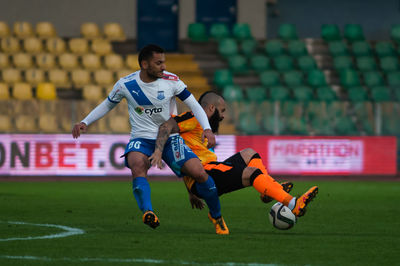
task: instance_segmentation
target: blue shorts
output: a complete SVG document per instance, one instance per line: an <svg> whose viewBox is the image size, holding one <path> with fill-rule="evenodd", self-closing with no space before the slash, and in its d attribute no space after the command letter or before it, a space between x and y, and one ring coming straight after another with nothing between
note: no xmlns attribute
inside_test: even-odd
<svg viewBox="0 0 400 266"><path fill-rule="evenodd" d="M184 142L180 135L174 135L169 137L164 147L162 158L164 161L179 178L185 175L181 173L181 169L186 161L193 158L198 158ZM134 151L142 153L149 157L152 155L155 149L155 144L156 140L150 139L138 138L130 140L126 147L124 155L125 157L125 163L126 167L130 168L127 161L127 154Z"/></svg>

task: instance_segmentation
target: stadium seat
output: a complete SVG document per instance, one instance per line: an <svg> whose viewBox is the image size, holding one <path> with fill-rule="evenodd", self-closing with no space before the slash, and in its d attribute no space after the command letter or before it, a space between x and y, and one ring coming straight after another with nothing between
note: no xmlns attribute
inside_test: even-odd
<svg viewBox="0 0 400 266"><path fill-rule="evenodd" d="M266 42L264 47L267 54L267 55L271 57L275 57L283 54L284 53L284 49L283 44L281 40L272 40Z"/></svg>
<svg viewBox="0 0 400 266"><path fill-rule="evenodd" d="M73 84L75 88L79 88L89 84L91 83L91 74L88 70L82 69L75 69L71 71L71 79Z"/></svg>
<svg viewBox="0 0 400 266"><path fill-rule="evenodd" d="M91 101L99 101L104 99L103 93L104 95L103 89L102 87L97 85L90 84L84 86L82 92L83 99Z"/></svg>
<svg viewBox="0 0 400 266"><path fill-rule="evenodd" d="M0 69L3 69L9 67L10 65L9 55L4 53L0 53Z"/></svg>
<svg viewBox="0 0 400 266"><path fill-rule="evenodd" d="M41 82L44 82L45 80L45 74L43 70L42 69L34 68L30 68L32 69L27 69L25 72L25 78L26 82L27 82L34 86Z"/></svg>
<svg viewBox="0 0 400 266"><path fill-rule="evenodd" d="M391 26L390 36L391 40L396 41L394 42L400 43L400 24L396 24ZM1 37L1 33L0 35Z"/></svg>
<svg viewBox="0 0 400 266"><path fill-rule="evenodd" d="M81 60L82 58L82 64L85 69L91 70L100 69L101 67L101 59L99 55L91 53L92 54L86 54L82 55Z"/></svg>
<svg viewBox="0 0 400 266"><path fill-rule="evenodd" d="M58 133L60 130L58 126L58 117L53 113L43 113L38 116L38 120L39 131L45 133Z"/></svg>
<svg viewBox="0 0 400 266"><path fill-rule="evenodd" d="M17 114L15 117L15 127L17 132L26 133L37 133L38 129L37 128L36 119L31 116L33 115L25 114Z"/></svg>
<svg viewBox="0 0 400 266"><path fill-rule="evenodd" d="M229 39L224 39L219 42L218 46L218 50L221 55L227 58L228 57L233 55L238 54L239 48L238 50L238 46L235 40L233 39L227 38Z"/></svg>
<svg viewBox="0 0 400 266"><path fill-rule="evenodd" d="M128 69L121 69L117 71L116 71L115 75L116 75L117 80L128 75L132 73L132 70Z"/></svg>
<svg viewBox="0 0 400 266"><path fill-rule="evenodd" d="M271 135L275 134L275 126L280 134L286 130L285 125L282 119L279 118L274 116L273 114L269 114L261 116L261 122L263 130L263 133L266 133Z"/></svg>
<svg viewBox="0 0 400 266"><path fill-rule="evenodd" d="M206 27L203 23L191 23L188 25L188 29L187 34L189 39L194 42L204 42L208 41L208 37Z"/></svg>
<svg viewBox="0 0 400 266"><path fill-rule="evenodd" d="M250 87L246 89L246 91L247 99L251 101L251 102L255 102L259 103L265 101L267 98L267 92L266 88L262 87Z"/></svg>
<svg viewBox="0 0 400 266"><path fill-rule="evenodd" d="M326 81L324 73L321 70L317 69L312 69L314 70L310 70L307 74L307 84L313 87L319 87L324 86L326 85Z"/></svg>
<svg viewBox="0 0 400 266"><path fill-rule="evenodd" d="M298 57L300 56L307 55L307 51L306 46L304 42L300 40L293 40L288 42L288 47L287 49L289 54L294 57Z"/></svg>
<svg viewBox="0 0 400 266"><path fill-rule="evenodd" d="M131 131L129 121L129 117L126 115L119 115L121 114L114 116L108 120L110 129L113 133L122 134L126 134L130 132Z"/></svg>
<svg viewBox="0 0 400 266"><path fill-rule="evenodd" d="M293 69L294 65L293 58L287 55L281 55L273 58L274 65L277 70L280 71L288 71Z"/></svg>
<svg viewBox="0 0 400 266"><path fill-rule="evenodd" d="M235 74L245 74L248 72L248 68L247 61L245 57L241 55L233 55L229 57L228 58L228 64L231 71Z"/></svg>
<svg viewBox="0 0 400 266"><path fill-rule="evenodd" d="M239 115L238 130L239 130L245 134L247 135L251 135L260 134L261 132L261 128L256 118L253 113L248 112L244 112Z"/></svg>
<svg viewBox="0 0 400 266"><path fill-rule="evenodd" d="M344 27L344 36L348 41L353 42L363 40L365 39L364 36L363 30L360 24L346 24Z"/></svg>
<svg viewBox="0 0 400 266"><path fill-rule="evenodd" d="M393 56L388 56L380 58L380 63L379 63L381 68L384 72L388 72L395 71L399 70L399 61L397 57Z"/></svg>
<svg viewBox="0 0 400 266"><path fill-rule="evenodd" d="M291 135L308 135L309 131L308 132L307 124L304 118L303 117L299 117L293 116L291 117L289 117L287 121L287 133L289 133Z"/></svg>
<svg viewBox="0 0 400 266"><path fill-rule="evenodd" d="M59 54L58 60L61 67L66 70L75 69L79 67L78 60L78 56L74 54L70 53L65 53L60 55Z"/></svg>
<svg viewBox="0 0 400 266"><path fill-rule="evenodd" d="M241 40L247 39L251 39L253 38L252 35L250 25L246 23L235 23L233 26L232 32L232 36L236 39Z"/></svg>
<svg viewBox="0 0 400 266"><path fill-rule="evenodd" d="M13 131L11 119L13 119L8 115L6 115L2 113L0 113L0 132L3 133L9 133ZM0 104L2 104L1 101Z"/></svg>
<svg viewBox="0 0 400 266"><path fill-rule="evenodd" d="M54 84L49 82L43 82L38 84L36 94L36 98L40 99L41 100L55 100L57 97L56 88Z"/></svg>
<svg viewBox="0 0 400 266"><path fill-rule="evenodd" d="M316 90L317 99L321 101L331 102L335 100L336 100L336 94L332 89L330 86L324 86L322 87L318 87Z"/></svg>
<svg viewBox="0 0 400 266"><path fill-rule="evenodd" d="M375 60L374 57L370 56L361 56L356 58L356 63L358 70L363 71L370 71L375 70L377 69L377 65Z"/></svg>
<svg viewBox="0 0 400 266"><path fill-rule="evenodd" d="M65 53L66 51L66 42L62 39L58 37L53 37L55 38L50 38L46 40L46 47L47 51L54 54L58 54Z"/></svg>
<svg viewBox="0 0 400 266"><path fill-rule="evenodd" d="M112 53L112 48L111 44L108 40L102 39L95 39L94 41L93 39L91 46L91 50L95 53L103 56L108 54Z"/></svg>
<svg viewBox="0 0 400 266"><path fill-rule="evenodd" d="M24 38L23 44L24 50L29 53L39 53L43 51L43 46L42 42L39 38L33 37L29 37L25 39Z"/></svg>
<svg viewBox="0 0 400 266"><path fill-rule="evenodd" d="M15 22L13 26L13 31L16 37L21 38L25 38L29 37L34 36L34 32L31 23L24 21L17 21L19 22Z"/></svg>
<svg viewBox="0 0 400 266"><path fill-rule="evenodd" d="M354 68L352 58L349 56L343 55L341 56L337 56L333 58L333 65L336 70L339 71L346 69L352 69Z"/></svg>
<svg viewBox="0 0 400 266"><path fill-rule="evenodd" d="M322 117L314 117L309 121L310 127L310 131L314 133L313 135L320 136L330 136L335 135L335 134L332 123L331 121Z"/></svg>
<svg viewBox="0 0 400 266"><path fill-rule="evenodd" d="M105 23L103 27L103 31L105 38L111 41L124 41L126 40L126 36L124 31L120 23L112 22L108 22L110 23Z"/></svg>
<svg viewBox="0 0 400 266"><path fill-rule="evenodd" d="M4 38L5 37L10 36L10 29L7 23L3 21L0 21L0 38Z"/></svg>
<svg viewBox="0 0 400 266"><path fill-rule="evenodd" d="M15 67L20 69L24 69L32 67L33 63L31 55L26 53L16 53L11 56L13 63Z"/></svg>
<svg viewBox="0 0 400 266"><path fill-rule="evenodd" d="M291 70L293 71L284 72L283 75L283 79L286 85L290 87L299 86L304 84L304 77L302 72L297 70Z"/></svg>
<svg viewBox="0 0 400 266"><path fill-rule="evenodd" d="M46 21L42 22L38 22L36 25L36 33L39 38L47 38L56 37L57 35L56 30L54 26L51 22L47 22Z"/></svg>
<svg viewBox="0 0 400 266"><path fill-rule="evenodd" d="M303 55L305 56L299 56L301 57L297 58L297 62L298 68L304 72L308 72L309 71L317 68L316 62L315 61L313 57L308 55Z"/></svg>
<svg viewBox="0 0 400 266"><path fill-rule="evenodd" d="M241 87L236 85L228 85L223 88L222 96L223 94L224 99L228 102L242 101L244 97L243 92Z"/></svg>
<svg viewBox="0 0 400 266"><path fill-rule="evenodd" d="M372 51L371 46L367 41L357 41L351 44L351 49L355 57L363 56L370 56Z"/></svg>
<svg viewBox="0 0 400 266"><path fill-rule="evenodd" d="M126 56L125 62L126 66L133 70L139 70L140 68L138 61L138 55L136 54L130 54Z"/></svg>
<svg viewBox="0 0 400 266"><path fill-rule="evenodd" d="M18 39L10 36L1 39L1 49L3 52L11 54L12 53L16 53L20 51L20 43Z"/></svg>
<svg viewBox="0 0 400 266"><path fill-rule="evenodd" d="M13 68L7 68L1 70L2 74L2 80L7 83L11 84L14 83L19 82L22 80L22 76L20 70Z"/></svg>
<svg viewBox="0 0 400 266"><path fill-rule="evenodd" d="M391 93L390 88L389 88L385 86L379 86L371 88L371 97L373 101L378 102L392 101L393 99Z"/></svg>
<svg viewBox="0 0 400 266"><path fill-rule="evenodd" d="M335 56L348 55L348 48L346 44L342 41L333 41L328 44L329 53L330 52L332 56L337 57Z"/></svg>
<svg viewBox="0 0 400 266"><path fill-rule="evenodd" d="M104 69L99 69L101 70L96 70L94 73L94 80L96 83L97 84L101 86L112 87L115 82L114 76L112 71Z"/></svg>
<svg viewBox="0 0 400 266"><path fill-rule="evenodd" d="M89 49L89 44L87 39L81 38L71 38L68 42L68 44L69 48L72 53L80 55L88 53Z"/></svg>
<svg viewBox="0 0 400 266"><path fill-rule="evenodd" d="M397 88L396 89L400 88L400 72L398 71L395 71L387 73L387 77L388 85L393 88Z"/></svg>
<svg viewBox="0 0 400 266"><path fill-rule="evenodd" d="M232 72L228 69L219 69L214 72L214 76L213 81L215 85L219 88L223 88L227 85L232 85L233 83L233 77Z"/></svg>
<svg viewBox="0 0 400 266"><path fill-rule="evenodd" d="M303 102L307 102L312 100L313 98L313 91L311 87L305 86L296 86L294 87L293 88L293 95L295 100Z"/></svg>
<svg viewBox="0 0 400 266"><path fill-rule="evenodd" d="M381 86L384 85L384 80L382 74L378 71L369 71L367 72L363 72L363 78L365 85L369 88L377 86Z"/></svg>
<svg viewBox="0 0 400 266"><path fill-rule="evenodd" d="M395 49L392 43L388 41L380 41L375 44L375 50L376 54L380 57L393 56L395 55Z"/></svg>
<svg viewBox="0 0 400 266"><path fill-rule="evenodd" d="M348 99L352 102L363 102L367 100L368 98L367 91L364 87L358 86L356 87L352 87L348 89Z"/></svg>
<svg viewBox="0 0 400 266"><path fill-rule="evenodd" d="M247 56L251 56L256 50L258 45L256 40L252 39L247 39L240 42L240 50L243 54Z"/></svg>
<svg viewBox="0 0 400 266"><path fill-rule="evenodd" d="M250 67L255 71L259 73L266 70L271 69L271 64L270 60L267 56L260 54L255 54L249 58L250 62Z"/></svg>
<svg viewBox="0 0 400 266"><path fill-rule="evenodd" d="M46 53L43 53L35 55L35 60L38 67L42 69L50 69L56 67L56 62L54 54Z"/></svg>
<svg viewBox="0 0 400 266"><path fill-rule="evenodd" d="M227 25L223 23L214 23L212 24L211 24L209 32L210 33L210 37L217 41L220 40L231 37L230 31Z"/></svg>
<svg viewBox="0 0 400 266"><path fill-rule="evenodd" d="M16 82L12 87L12 92L13 98L20 100L28 100L33 98L33 94L31 85L27 83L21 82Z"/></svg>
<svg viewBox="0 0 400 266"><path fill-rule="evenodd" d="M345 116L341 116L337 118L335 122L335 129L336 135L343 136L345 136L358 135L359 133L356 127L356 125L351 118L352 117Z"/></svg>
<svg viewBox="0 0 400 266"><path fill-rule="evenodd" d="M348 69L340 71L339 76L341 85L345 87L346 88L358 86L360 85L360 79L358 74L357 71L356 71L352 69Z"/></svg>
<svg viewBox="0 0 400 266"><path fill-rule="evenodd" d="M280 77L278 72L273 70L269 70L262 72L260 75L260 81L262 85L268 88L272 86L275 86L280 85Z"/></svg>
<svg viewBox="0 0 400 266"><path fill-rule="evenodd" d="M283 101L288 100L290 96L290 92L288 88L284 86L273 86L269 88L270 99L273 101Z"/></svg>
<svg viewBox="0 0 400 266"><path fill-rule="evenodd" d="M104 63L106 67L107 68L113 70L118 70L124 68L124 61L121 55L115 54L109 54L104 57Z"/></svg>
<svg viewBox="0 0 400 266"><path fill-rule="evenodd" d="M295 24L285 23L279 26L278 33L278 38L283 40L285 41L294 40L298 39L297 30Z"/></svg>
<svg viewBox="0 0 400 266"><path fill-rule="evenodd" d="M322 39L328 42L340 40L342 39L341 33L339 28L338 25L334 24L323 24L321 27L321 35Z"/></svg>
<svg viewBox="0 0 400 266"><path fill-rule="evenodd" d="M8 100L10 97L10 90L9 86L5 83L4 82L0 82L0 100Z"/></svg>
<svg viewBox="0 0 400 266"><path fill-rule="evenodd" d="M57 87L68 88L71 86L68 76L68 72L66 70L62 69L52 69L48 71L48 73L49 81L56 85Z"/></svg>
<svg viewBox="0 0 400 266"><path fill-rule="evenodd" d="M86 22L81 24L80 29L81 36L86 39L92 39L101 38L101 32L99 27L96 23L92 22Z"/></svg>

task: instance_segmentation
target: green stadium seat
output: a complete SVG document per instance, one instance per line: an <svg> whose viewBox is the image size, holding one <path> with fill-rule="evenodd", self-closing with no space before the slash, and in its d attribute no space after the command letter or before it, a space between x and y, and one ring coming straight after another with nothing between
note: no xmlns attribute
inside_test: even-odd
<svg viewBox="0 0 400 266"><path fill-rule="evenodd" d="M206 28L204 24L202 23L190 23L188 27L188 36L191 41L198 42L204 42L208 41L208 37Z"/></svg>
<svg viewBox="0 0 400 266"><path fill-rule="evenodd" d="M395 72L391 72L387 73L387 77L388 85L393 88L400 88L400 71L393 71Z"/></svg>
<svg viewBox="0 0 400 266"><path fill-rule="evenodd" d="M321 35L322 39L328 42L340 40L342 39L341 33L339 28L338 25L334 24L323 24L321 27Z"/></svg>
<svg viewBox="0 0 400 266"><path fill-rule="evenodd" d="M392 99L390 88L389 88L385 86L376 86L378 87L373 87L371 90L371 96L372 100L376 102L380 102L391 101Z"/></svg>
<svg viewBox="0 0 400 266"><path fill-rule="evenodd" d="M260 134L261 132L261 128L257 121L257 120L254 114L250 112L242 112L244 113L240 113L239 118L238 129L245 134L250 135Z"/></svg>
<svg viewBox="0 0 400 266"><path fill-rule="evenodd" d="M231 35L229 29L227 25L223 23L213 23L212 25L211 23L209 34L210 32L210 37L218 41L223 39L231 37Z"/></svg>
<svg viewBox="0 0 400 266"><path fill-rule="evenodd" d="M273 70L269 70L262 72L260 75L260 81L263 86L268 87L280 85L280 77L278 72Z"/></svg>
<svg viewBox="0 0 400 266"><path fill-rule="evenodd" d="M390 33L390 36L392 40L398 43L400 43L400 24L395 24L397 25L392 25Z"/></svg>
<svg viewBox="0 0 400 266"><path fill-rule="evenodd" d="M366 41L357 41L353 43L352 43L351 47L352 53L353 51L354 56L358 57L361 56L367 56L371 55L371 50L372 52L371 45Z"/></svg>
<svg viewBox="0 0 400 266"><path fill-rule="evenodd" d="M247 56L253 55L257 48L257 41L253 39L248 39L246 40L241 41L240 46L241 48L240 51Z"/></svg>
<svg viewBox="0 0 400 266"><path fill-rule="evenodd" d="M380 66L383 71L386 72L396 71L399 70L399 62L397 57L391 56L388 56L380 58Z"/></svg>
<svg viewBox="0 0 400 266"><path fill-rule="evenodd" d="M313 87L319 87L324 86L326 85L326 81L324 73L320 70L318 69L314 69L309 71L307 77L307 84Z"/></svg>
<svg viewBox="0 0 400 266"><path fill-rule="evenodd" d="M232 85L233 83L233 76L231 71L227 69L219 69L214 72L214 80L213 78L214 83L218 88L222 88L226 86L227 85Z"/></svg>
<svg viewBox="0 0 400 266"><path fill-rule="evenodd" d="M299 69L305 72L316 69L317 67L316 63L313 57L308 55L303 55L305 56L300 56L297 60L297 64Z"/></svg>
<svg viewBox="0 0 400 266"><path fill-rule="evenodd" d="M287 71L293 69L294 65L293 58L287 55L279 55L281 56L274 57L273 60L275 68L279 71Z"/></svg>
<svg viewBox="0 0 400 266"><path fill-rule="evenodd" d="M267 98L267 89L263 87L250 87L246 89L247 99L251 101L251 102L255 102L259 103L265 101Z"/></svg>
<svg viewBox="0 0 400 266"><path fill-rule="evenodd" d="M279 26L278 33L278 38L279 38L286 41L298 39L296 26L293 24L288 23L284 23Z"/></svg>
<svg viewBox="0 0 400 266"><path fill-rule="evenodd" d="M289 117L287 120L287 124L286 126L287 128L285 133L292 135L308 135L309 131L308 132L307 124L304 118L293 117Z"/></svg>
<svg viewBox="0 0 400 266"><path fill-rule="evenodd" d="M283 121L277 117L276 117L272 114L270 115L268 115L262 116L262 126L264 133L270 134L271 135L275 133L275 127L276 125L279 133L280 133L285 131L285 125Z"/></svg>
<svg viewBox="0 0 400 266"><path fill-rule="evenodd" d="M392 43L388 41L379 41L381 42L377 42L375 46L375 50L376 54L380 57L393 56L395 55L395 49Z"/></svg>
<svg viewBox="0 0 400 266"><path fill-rule="evenodd" d="M362 40L366 39L364 37L363 29L360 24L346 24L344 27L344 36L348 41L353 42Z"/></svg>
<svg viewBox="0 0 400 266"><path fill-rule="evenodd" d="M266 70L271 69L271 64L270 60L267 56L259 54L256 54L250 57L250 67L255 71L259 73Z"/></svg>
<svg viewBox="0 0 400 266"><path fill-rule="evenodd" d="M356 86L358 87L353 87L349 88L347 92L348 94L348 99L352 102L363 102L367 100L368 96L367 97L367 92L365 88L360 86Z"/></svg>
<svg viewBox="0 0 400 266"><path fill-rule="evenodd" d="M352 117L346 116L341 116L336 119L335 128L336 135L343 136L345 136L358 135L359 133L357 129L356 125L351 118Z"/></svg>
<svg viewBox="0 0 400 266"><path fill-rule="evenodd" d="M246 23L235 23L233 27L232 33L234 38L240 40L248 39L252 39L253 38L252 35L250 25Z"/></svg>
<svg viewBox="0 0 400 266"><path fill-rule="evenodd" d="M348 55L348 48L346 44L342 41L333 41L328 44L329 53L330 52L332 56L337 57L335 56Z"/></svg>
<svg viewBox="0 0 400 266"><path fill-rule="evenodd" d="M298 87L293 87L293 95L295 100L303 102L307 102L312 100L313 98L313 91L311 87L305 86L296 86Z"/></svg>
<svg viewBox="0 0 400 266"><path fill-rule="evenodd" d="M303 115L303 103L298 101L292 100L286 100L279 103L280 105L280 116L284 118L287 118L292 116L296 116L298 117Z"/></svg>
<svg viewBox="0 0 400 266"><path fill-rule="evenodd" d="M377 65L375 60L374 57L370 56L361 56L356 58L356 62L357 68L361 71L370 71L375 70L377 69Z"/></svg>
<svg viewBox="0 0 400 266"><path fill-rule="evenodd" d="M289 54L294 57L298 57L300 56L307 55L307 51L306 46L304 42L299 40L293 40L288 42L288 46L287 49Z"/></svg>
<svg viewBox="0 0 400 266"><path fill-rule="evenodd" d="M395 100L396 99L398 101L400 101L400 89L398 88L394 89Z"/></svg>
<svg viewBox="0 0 400 266"><path fill-rule="evenodd" d="M283 79L286 85L290 87L299 86L304 84L304 77L302 72L297 70L291 70L293 71L288 71L283 73Z"/></svg>
<svg viewBox="0 0 400 266"><path fill-rule="evenodd" d="M273 101L284 101L289 99L290 93L288 88L284 86L274 86L270 88L270 99Z"/></svg>
<svg viewBox="0 0 400 266"><path fill-rule="evenodd" d="M335 100L336 100L336 94L331 87L327 86L323 86L316 89L317 99L321 101L331 102Z"/></svg>
<svg viewBox="0 0 400 266"><path fill-rule="evenodd" d="M231 55L233 56L228 57L228 64L230 69L233 73L234 74L245 74L248 72L248 68L247 61L246 57L245 57L241 55Z"/></svg>
<svg viewBox="0 0 400 266"><path fill-rule="evenodd" d="M346 69L351 69L354 67L353 64L352 58L349 56L344 55L340 56L337 56L333 58L333 65L336 70L340 71Z"/></svg>
<svg viewBox="0 0 400 266"><path fill-rule="evenodd" d="M269 57L275 57L283 54L284 53L284 49L283 44L281 40L270 40L272 41L267 41L265 45L265 51Z"/></svg>
<svg viewBox="0 0 400 266"><path fill-rule="evenodd" d="M377 86L381 86L384 85L384 81L383 77L381 73L377 71L370 71L366 72L363 72L362 74L365 85L369 88Z"/></svg>
<svg viewBox="0 0 400 266"><path fill-rule="evenodd" d="M233 55L238 54L238 46L235 40L234 39L226 38L228 39L223 39L219 42L218 46L218 50L221 55L225 57L228 57Z"/></svg>
<svg viewBox="0 0 400 266"><path fill-rule="evenodd" d="M357 71L356 71L352 69L348 69L340 71L339 76L341 85L345 87L346 88L358 86L360 85L360 79L358 74Z"/></svg>
<svg viewBox="0 0 400 266"><path fill-rule="evenodd" d="M313 131L315 136L330 136L335 135L335 134L332 123L330 120L322 117L312 117L314 118L310 119L310 123L311 131Z"/></svg>
<svg viewBox="0 0 400 266"><path fill-rule="evenodd" d="M223 90L222 94L226 101L231 102L235 102L242 101L244 98L243 92L241 87L236 85L228 85L224 87Z"/></svg>

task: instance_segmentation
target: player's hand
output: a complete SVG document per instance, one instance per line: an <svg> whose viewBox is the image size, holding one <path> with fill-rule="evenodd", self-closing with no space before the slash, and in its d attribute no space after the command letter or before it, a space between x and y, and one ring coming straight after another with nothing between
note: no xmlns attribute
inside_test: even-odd
<svg viewBox="0 0 400 266"><path fill-rule="evenodd" d="M203 201L199 198L193 194L191 193L189 193L189 199L193 210L194 209L200 209L200 210L204 208L204 206L205 206Z"/></svg>
<svg viewBox="0 0 400 266"><path fill-rule="evenodd" d="M163 167L162 160L162 152L160 150L156 149L155 149L154 153L149 157L149 160L151 164L151 166L156 166L160 169L164 168Z"/></svg>
<svg viewBox="0 0 400 266"><path fill-rule="evenodd" d="M79 137L82 131L82 133L85 133L87 130L87 125L85 123L81 122L76 124L75 124L72 130L72 135L74 139L75 137L75 139Z"/></svg>
<svg viewBox="0 0 400 266"><path fill-rule="evenodd" d="M213 132L212 133L211 129L207 129L203 131L202 136L202 140L204 143L204 139L207 138L208 142L207 148L211 148L215 146L216 144L215 136Z"/></svg>

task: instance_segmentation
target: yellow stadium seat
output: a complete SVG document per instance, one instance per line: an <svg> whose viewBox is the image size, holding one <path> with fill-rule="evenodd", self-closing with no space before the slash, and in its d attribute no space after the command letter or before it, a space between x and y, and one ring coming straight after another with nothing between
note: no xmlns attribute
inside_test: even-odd
<svg viewBox="0 0 400 266"><path fill-rule="evenodd" d="M34 36L34 32L31 23L24 21L20 22L15 22L13 26L14 34L19 38L25 38L29 37Z"/></svg>
<svg viewBox="0 0 400 266"><path fill-rule="evenodd" d="M29 37L23 40L24 47L24 50L29 53L38 53L42 52L43 48L42 40L38 39L40 38L33 37Z"/></svg>
<svg viewBox="0 0 400 266"><path fill-rule="evenodd" d="M133 70L127 69L123 69L116 71L116 75L117 79L119 79L128 75L134 72L131 71Z"/></svg>
<svg viewBox="0 0 400 266"><path fill-rule="evenodd" d="M26 133L36 133L37 131L37 129L36 118L31 115L27 114L17 114L15 117L15 127L17 131L17 132Z"/></svg>
<svg viewBox="0 0 400 266"><path fill-rule="evenodd" d="M101 38L101 34L99 26L95 23L91 22L81 23L81 34L84 38L89 39Z"/></svg>
<svg viewBox="0 0 400 266"><path fill-rule="evenodd" d="M127 65L130 69L135 70L139 70L140 68L138 61L138 55L136 54L131 54L126 57L126 67Z"/></svg>
<svg viewBox="0 0 400 266"><path fill-rule="evenodd" d="M58 37L53 37L55 38L50 38L46 40L46 48L48 52L56 54L60 54L65 52L66 50L66 42L62 39Z"/></svg>
<svg viewBox="0 0 400 266"><path fill-rule="evenodd" d="M80 69L76 69L71 71L71 79L75 87L82 87L91 83L91 76L89 71L88 70Z"/></svg>
<svg viewBox="0 0 400 266"><path fill-rule="evenodd" d="M44 133L58 133L60 130L57 123L58 119L56 115L52 113L41 113L38 117L39 121L38 122L39 126L39 130Z"/></svg>
<svg viewBox="0 0 400 266"><path fill-rule="evenodd" d="M84 67L84 68L92 70L101 68L101 59L99 55L95 54L86 54L82 56L82 64Z"/></svg>
<svg viewBox="0 0 400 266"><path fill-rule="evenodd" d="M78 59L77 55L70 53L66 53L59 55L59 57L58 58L60 66L65 69L74 69L78 67Z"/></svg>
<svg viewBox="0 0 400 266"><path fill-rule="evenodd" d="M6 37L10 35L10 31L9 27L7 23L3 21L0 21L0 38Z"/></svg>
<svg viewBox="0 0 400 266"><path fill-rule="evenodd" d="M2 79L7 83L12 84L10 83L20 82L21 80L21 74L20 70L13 68L7 68L2 70Z"/></svg>
<svg viewBox="0 0 400 266"><path fill-rule="evenodd" d="M16 68L24 69L32 67L33 64L31 55L30 55L26 53L19 53L12 55L12 60Z"/></svg>
<svg viewBox="0 0 400 266"><path fill-rule="evenodd" d="M3 52L8 53L16 53L20 51L20 43L18 39L10 36L11 37L6 37L1 39L1 48Z"/></svg>
<svg viewBox="0 0 400 266"><path fill-rule="evenodd" d="M58 87L69 88L71 85L69 81L68 74L69 73L65 70L61 69L52 69L48 71L48 73L49 81L56 85Z"/></svg>
<svg viewBox="0 0 400 266"><path fill-rule="evenodd" d="M109 126L112 132L115 133L125 133L125 134L129 133L131 129L130 126L129 121L129 117L126 115L115 115L113 116L108 118Z"/></svg>
<svg viewBox="0 0 400 266"><path fill-rule="evenodd" d="M0 113L0 133L8 133L12 131L12 126L11 117L2 113ZM1 101L0 103L1 105Z"/></svg>
<svg viewBox="0 0 400 266"><path fill-rule="evenodd" d="M3 83L0 83L0 100L5 100L10 98L10 93L9 86L5 83L1 82Z"/></svg>
<svg viewBox="0 0 400 266"><path fill-rule="evenodd" d="M88 40L87 40L83 38L71 38L68 43L69 44L69 48L72 53L79 54L84 54L88 52L89 48Z"/></svg>
<svg viewBox="0 0 400 266"><path fill-rule="evenodd" d="M83 99L93 101L99 101L104 99L104 95L103 88L97 85L88 84L90 85L84 85L82 93Z"/></svg>
<svg viewBox="0 0 400 266"><path fill-rule="evenodd" d="M94 79L96 83L97 84L101 86L112 86L115 82L112 71L104 69L101 69L94 72Z"/></svg>
<svg viewBox="0 0 400 266"><path fill-rule="evenodd" d="M54 25L50 22L43 21L45 22L38 22L36 25L36 33L39 38L47 38L56 37L57 35Z"/></svg>
<svg viewBox="0 0 400 266"><path fill-rule="evenodd" d="M39 83L37 87L36 97L39 99L44 100L55 100L57 97L56 92L56 88L54 84L49 82L41 82L43 83Z"/></svg>
<svg viewBox="0 0 400 266"><path fill-rule="evenodd" d="M121 55L113 54L109 54L104 57L105 66L109 69L114 70L118 70L123 68L124 66L124 61Z"/></svg>
<svg viewBox="0 0 400 266"><path fill-rule="evenodd" d="M50 69L55 67L56 66L56 62L54 54L46 53L42 53L35 56L36 65L37 64L39 68L44 69Z"/></svg>
<svg viewBox="0 0 400 266"><path fill-rule="evenodd" d="M119 23L111 22L110 23L106 23L103 28L103 31L106 38L113 41L122 41L126 40L125 32L124 31L122 27Z"/></svg>
<svg viewBox="0 0 400 266"><path fill-rule="evenodd" d="M34 68L30 69L27 69L25 72L25 81L33 85L37 85L38 83L46 81L45 80L45 74L43 70L41 69Z"/></svg>
<svg viewBox="0 0 400 266"><path fill-rule="evenodd" d="M112 47L110 42L104 39L96 39L92 41L91 47L92 51L97 54L102 55L106 55L112 53Z"/></svg>
<svg viewBox="0 0 400 266"><path fill-rule="evenodd" d="M10 66L9 57L9 55L4 53L0 53L0 69L2 69L6 68Z"/></svg>
<svg viewBox="0 0 400 266"><path fill-rule="evenodd" d="M12 87L12 92L13 98L21 100L28 100L33 98L32 87L29 83L21 82L17 82L19 83L15 83Z"/></svg>

